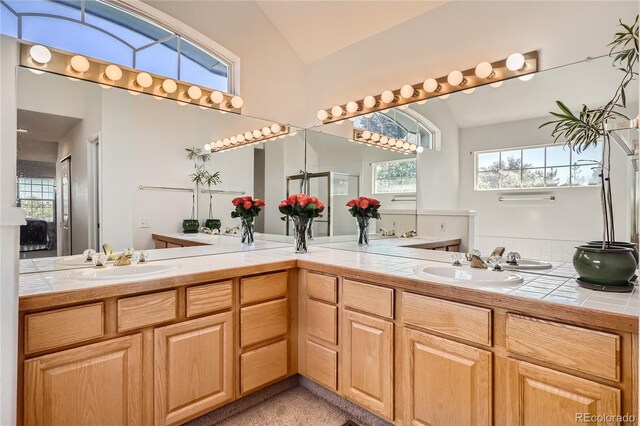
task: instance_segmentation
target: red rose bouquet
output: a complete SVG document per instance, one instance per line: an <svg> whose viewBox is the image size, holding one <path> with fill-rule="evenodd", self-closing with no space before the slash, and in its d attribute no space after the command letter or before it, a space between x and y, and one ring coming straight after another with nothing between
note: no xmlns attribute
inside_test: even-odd
<svg viewBox="0 0 640 426"><path fill-rule="evenodd" d="M234 211L231 212L231 218L241 218L241 245L250 246L254 245L254 218L259 215L261 209L265 206L265 202L259 198L254 199L250 196L246 196L242 197L233 198L232 203L235 207Z"/></svg>
<svg viewBox="0 0 640 426"><path fill-rule="evenodd" d="M286 216L281 219L285 220L289 216L293 222L295 245L296 253L307 253L307 234L310 223L314 218L321 217L325 207L324 203L316 197L305 194L295 194L290 196L279 204L279 211Z"/></svg>
<svg viewBox="0 0 640 426"><path fill-rule="evenodd" d="M369 222L371 218L380 219L380 214L378 210L380 207L380 202L376 199L365 197L359 197L361 198L351 200L347 202L346 206L349 207L349 212L356 218L358 229L358 244L361 246L368 246L369 242Z"/></svg>

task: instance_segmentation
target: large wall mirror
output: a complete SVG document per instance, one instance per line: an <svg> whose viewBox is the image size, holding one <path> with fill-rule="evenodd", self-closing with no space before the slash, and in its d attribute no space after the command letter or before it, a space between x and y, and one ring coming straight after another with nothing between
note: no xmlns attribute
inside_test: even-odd
<svg viewBox="0 0 640 426"><path fill-rule="evenodd" d="M239 223L230 217L232 198L248 194L264 199L268 205L256 225L256 232L285 235L286 229L275 206L286 196L286 176L297 174L304 169L304 133L293 127L289 127L289 133L262 143L229 151L211 153L205 168L211 172L219 171L221 183L210 188L205 185L197 188L194 205L190 174L194 173L194 161L187 158L186 148L203 148L207 143L273 125L272 121L188 105L143 94L136 96L117 88L105 88L91 82L75 81L66 77L18 68L18 128L17 201L27 214L27 225L22 227L20 244L21 258L77 255L89 248L98 250L105 241L118 250L130 247L137 249L154 248L152 234L176 234L182 232L181 222L194 216L202 226L209 215L209 200L213 201L211 218L220 219L222 231Z"/></svg>
<svg viewBox="0 0 640 426"><path fill-rule="evenodd" d="M556 110L555 103L559 99L576 111L583 104L598 106L608 101L615 91L621 76L612 65L608 56L537 73L525 81L517 78L505 81L497 87L483 86L467 93L459 92L443 99L438 98L360 117L355 120L315 127L307 137L307 165L310 171L342 173L359 178L349 181L358 188L348 187L348 196L361 195L377 197L382 203L382 218L375 228L407 230L415 226L419 236L437 239L460 238L462 251L475 248L489 254L496 246L503 246L524 256L555 261L570 261L575 246L589 240L601 240L601 217L598 169L602 153L601 145L578 154L564 147L562 141L554 143L550 127L538 128L541 124L552 119L548 111ZM617 235L619 240L637 240L637 162L612 141L612 181ZM423 153L406 155L392 152L380 141L373 145L347 142L354 139L354 129L366 130L422 146ZM353 231L353 226L337 226L338 221L347 221L340 185L336 184L332 195L335 203L333 235ZM633 119L638 116L638 92L637 81L628 88L627 115ZM378 174L383 166L394 173ZM399 165L412 164L411 168Z"/></svg>

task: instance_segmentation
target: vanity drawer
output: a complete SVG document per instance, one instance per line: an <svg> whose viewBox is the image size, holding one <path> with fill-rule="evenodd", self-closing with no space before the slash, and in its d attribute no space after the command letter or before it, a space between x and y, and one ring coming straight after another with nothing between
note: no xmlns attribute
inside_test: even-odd
<svg viewBox="0 0 640 426"><path fill-rule="evenodd" d="M216 283L194 286L186 289L186 302L187 316L189 317L206 313L218 311L232 307L232 281L225 281Z"/></svg>
<svg viewBox="0 0 640 426"><path fill-rule="evenodd" d="M25 353L28 354L82 342L102 337L104 333L104 306L102 302L92 304L26 315L24 324L25 330Z"/></svg>
<svg viewBox="0 0 640 426"><path fill-rule="evenodd" d="M492 346L492 310L488 309L405 292L402 293L401 316L403 322L446 335L488 346Z"/></svg>
<svg viewBox="0 0 640 426"><path fill-rule="evenodd" d="M512 314L507 314L506 329L506 344L508 351L559 366L564 367L603 378L620 381L620 336L613 334L591 330L579 327Z"/></svg>
<svg viewBox="0 0 640 426"><path fill-rule="evenodd" d="M288 304L287 298L241 308L240 318L241 326L240 334L241 346L244 347L287 334L288 328Z"/></svg>
<svg viewBox="0 0 640 426"><path fill-rule="evenodd" d="M240 356L241 379L241 393L243 394L287 375L288 371L288 358L287 354L288 350L287 339L255 350L245 353Z"/></svg>
<svg viewBox="0 0 640 426"><path fill-rule="evenodd" d="M309 298L316 299L331 303L337 303L337 278L335 277L309 272L307 274L307 294Z"/></svg>
<svg viewBox="0 0 640 426"><path fill-rule="evenodd" d="M343 284L343 298L344 306L383 317L393 319L393 290L388 288L353 281L344 279Z"/></svg>
<svg viewBox="0 0 640 426"><path fill-rule="evenodd" d="M278 273L269 274L246 278L241 279L241 304L243 305L287 296L287 272L280 272Z"/></svg>
<svg viewBox="0 0 640 426"><path fill-rule="evenodd" d="M310 341L306 341L305 349L306 363L306 376L315 381L335 391L337 390L337 368L338 354L336 351L329 349Z"/></svg>
<svg viewBox="0 0 640 426"><path fill-rule="evenodd" d="M337 324L338 308L335 306L313 300L307 300L307 333L309 336L317 338L337 346Z"/></svg>
<svg viewBox="0 0 640 426"><path fill-rule="evenodd" d="M118 332L126 331L174 320L177 318L176 307L176 302L177 294L176 290L172 290L163 292L131 297L117 300L117 314Z"/></svg>

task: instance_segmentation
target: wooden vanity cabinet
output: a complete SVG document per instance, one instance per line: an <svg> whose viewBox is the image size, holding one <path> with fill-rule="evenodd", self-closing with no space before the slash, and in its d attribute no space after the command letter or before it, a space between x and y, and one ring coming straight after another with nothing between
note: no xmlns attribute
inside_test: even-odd
<svg viewBox="0 0 640 426"><path fill-rule="evenodd" d="M124 337L41 356L27 360L24 364L24 424L31 426L40 425L102 425L106 426L119 425L142 425L142 343L140 334Z"/></svg>

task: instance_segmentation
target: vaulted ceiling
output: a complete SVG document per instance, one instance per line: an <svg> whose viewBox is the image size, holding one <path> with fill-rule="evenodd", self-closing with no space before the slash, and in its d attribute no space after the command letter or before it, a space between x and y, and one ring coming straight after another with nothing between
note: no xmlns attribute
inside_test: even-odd
<svg viewBox="0 0 640 426"><path fill-rule="evenodd" d="M257 0L256 2L306 65L353 44L436 8L447 2L426 0L418 1L371 1L367 0L349 1L319 1L315 0L279 1Z"/></svg>

